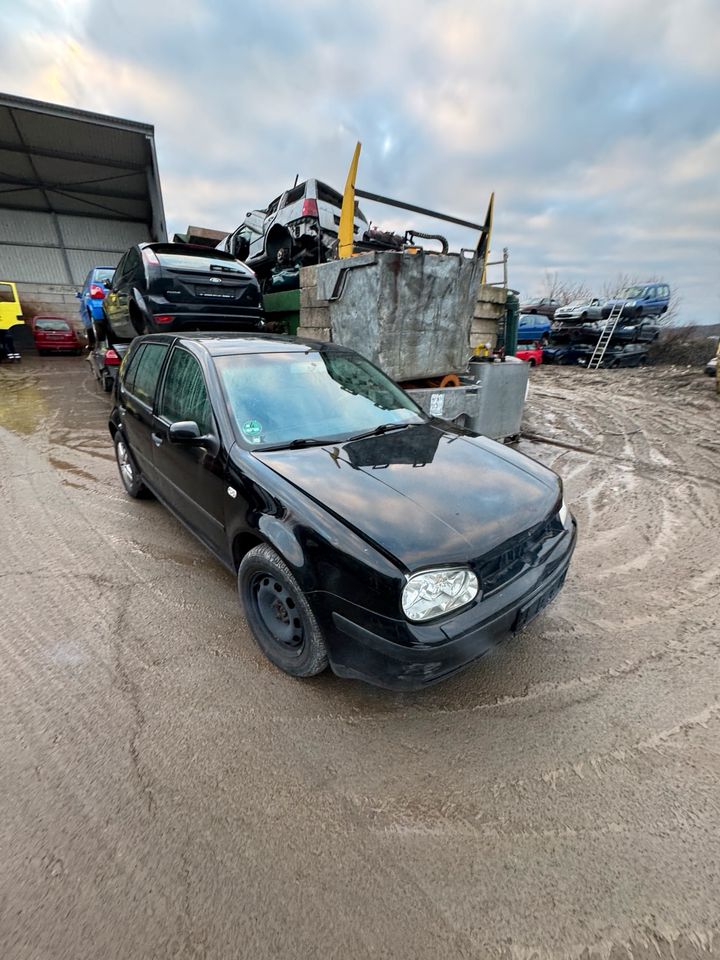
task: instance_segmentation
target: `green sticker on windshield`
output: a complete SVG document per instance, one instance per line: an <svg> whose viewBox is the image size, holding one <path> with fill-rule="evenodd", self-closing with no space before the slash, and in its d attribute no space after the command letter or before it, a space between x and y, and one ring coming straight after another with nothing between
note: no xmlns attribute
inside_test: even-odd
<svg viewBox="0 0 720 960"><path fill-rule="evenodd" d="M259 420L252 419L244 422L242 426L242 431L244 435L255 442L258 442L254 438L258 438L262 431L262 426Z"/></svg>

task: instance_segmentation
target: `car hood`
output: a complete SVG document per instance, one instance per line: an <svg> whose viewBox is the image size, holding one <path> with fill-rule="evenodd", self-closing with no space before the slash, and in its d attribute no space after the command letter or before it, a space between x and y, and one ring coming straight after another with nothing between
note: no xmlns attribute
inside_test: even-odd
<svg viewBox="0 0 720 960"><path fill-rule="evenodd" d="M452 432L429 423L382 435L348 442L290 450L254 451L252 455L409 570L431 564L469 561L480 556L545 519L558 505L561 489L559 478L551 471L527 457L486 438Z"/></svg>

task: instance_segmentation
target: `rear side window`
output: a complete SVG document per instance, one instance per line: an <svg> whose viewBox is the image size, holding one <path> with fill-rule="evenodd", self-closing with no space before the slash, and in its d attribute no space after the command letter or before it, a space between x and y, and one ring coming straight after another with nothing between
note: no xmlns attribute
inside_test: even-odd
<svg viewBox="0 0 720 960"><path fill-rule="evenodd" d="M134 374L131 388L126 381L126 386L138 399L151 406L153 401L160 372L168 349L168 345L156 343L147 343L136 364L132 363L130 372Z"/></svg>
<svg viewBox="0 0 720 960"><path fill-rule="evenodd" d="M303 197L305 192L306 183L304 183L287 192L285 196L283 207L287 206L297 201Z"/></svg>
<svg viewBox="0 0 720 960"><path fill-rule="evenodd" d="M4 283L0 283L0 302L6 302L15 303L15 296L12 287L8 284Z"/></svg>
<svg viewBox="0 0 720 960"><path fill-rule="evenodd" d="M199 363L187 350L176 349L171 358L165 379L159 415L171 423L182 421L193 421L197 423L202 434L210 433L212 424L211 408L204 377Z"/></svg>
<svg viewBox="0 0 720 960"><path fill-rule="evenodd" d="M325 184L318 182L317 187L317 199L338 208L342 208L342 195Z"/></svg>
<svg viewBox="0 0 720 960"><path fill-rule="evenodd" d="M127 354L121 368L122 381L126 390L132 392L134 377L138 366L139 360L145 348L145 344L141 344L137 349Z"/></svg>

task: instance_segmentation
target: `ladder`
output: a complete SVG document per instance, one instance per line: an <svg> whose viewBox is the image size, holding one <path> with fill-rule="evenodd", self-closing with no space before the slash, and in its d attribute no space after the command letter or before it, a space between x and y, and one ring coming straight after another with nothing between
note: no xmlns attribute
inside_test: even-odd
<svg viewBox="0 0 720 960"><path fill-rule="evenodd" d="M606 320L587 366L588 371L598 369L604 357L607 348L613 335L624 308L624 302L614 304Z"/></svg>

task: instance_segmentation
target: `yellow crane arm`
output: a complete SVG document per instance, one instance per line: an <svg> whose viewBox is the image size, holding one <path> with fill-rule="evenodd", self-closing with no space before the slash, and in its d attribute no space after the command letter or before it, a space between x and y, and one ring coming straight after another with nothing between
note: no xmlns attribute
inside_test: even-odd
<svg viewBox="0 0 720 960"><path fill-rule="evenodd" d="M347 258L353 255L354 226L355 212L355 183L361 147L361 143L357 142L348 173L343 198L340 221L338 232L338 258Z"/></svg>

